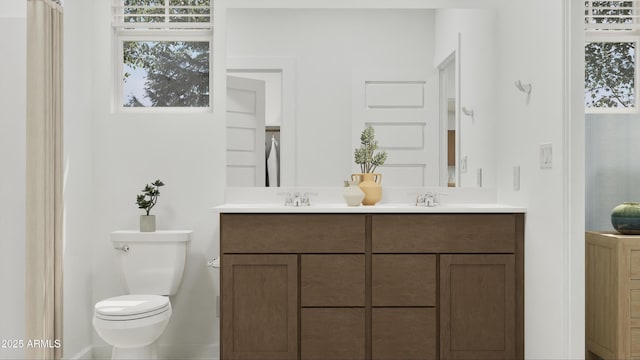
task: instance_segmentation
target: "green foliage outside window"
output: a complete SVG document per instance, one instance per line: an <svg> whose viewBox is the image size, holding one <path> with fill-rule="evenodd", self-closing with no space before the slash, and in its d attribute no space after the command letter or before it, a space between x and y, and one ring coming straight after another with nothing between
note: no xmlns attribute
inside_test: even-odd
<svg viewBox="0 0 640 360"><path fill-rule="evenodd" d="M189 30L184 30L184 41L154 41L144 40L123 42L123 62L124 68L123 79L125 90L123 102L124 107L208 107L210 103L209 78L210 60L210 41L189 41ZM124 23L156 23L160 22L179 23L203 23L211 21L211 0L124 0ZM169 5L169 16L165 18L165 5ZM154 34L162 37L164 30L160 30ZM146 8L136 8L139 6L146 6Z"/></svg>

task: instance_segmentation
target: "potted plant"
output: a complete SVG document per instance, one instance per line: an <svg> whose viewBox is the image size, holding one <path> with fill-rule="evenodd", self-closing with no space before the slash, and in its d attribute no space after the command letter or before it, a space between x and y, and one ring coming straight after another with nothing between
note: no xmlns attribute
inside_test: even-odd
<svg viewBox="0 0 640 360"><path fill-rule="evenodd" d="M156 204L160 194L159 187L166 185L159 179L154 182L145 186L142 194L137 195L136 201L138 208L144 210L146 215L140 215L140 232L154 232L156 229L155 215L150 215L150 211Z"/></svg>
<svg viewBox="0 0 640 360"><path fill-rule="evenodd" d="M383 165L387 158L387 153L383 151L375 153L378 147L378 143L375 139L375 131L371 125L367 125L361 134L361 144L360 148L355 149L354 153L355 163L360 165L361 174L352 174L352 180L359 181L359 186L365 194L363 201L363 205L373 205L381 199L382 193L381 183L382 175L374 172L378 166Z"/></svg>

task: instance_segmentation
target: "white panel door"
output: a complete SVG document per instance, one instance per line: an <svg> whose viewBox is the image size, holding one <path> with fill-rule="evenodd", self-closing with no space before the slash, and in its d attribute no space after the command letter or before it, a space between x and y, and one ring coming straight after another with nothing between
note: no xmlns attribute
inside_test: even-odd
<svg viewBox="0 0 640 360"><path fill-rule="evenodd" d="M242 187L265 186L265 81L230 76L227 76L227 186L236 187Z"/></svg>
<svg viewBox="0 0 640 360"><path fill-rule="evenodd" d="M385 164L375 171L383 175L383 186L408 186L412 187L439 186L439 128L437 100L437 71L428 72L423 69L385 70L355 69L353 74L352 97L352 144L354 149L360 147L360 135L365 126L370 125L374 128L380 149L388 152L388 158ZM358 167L354 165L354 171L358 171Z"/></svg>

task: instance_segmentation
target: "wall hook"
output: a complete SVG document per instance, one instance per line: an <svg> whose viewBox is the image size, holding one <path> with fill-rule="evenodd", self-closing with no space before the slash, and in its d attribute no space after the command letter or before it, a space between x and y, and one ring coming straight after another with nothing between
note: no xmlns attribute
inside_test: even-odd
<svg viewBox="0 0 640 360"><path fill-rule="evenodd" d="M473 118L474 114L474 113L473 109L471 109L467 108L463 106L462 105L461 110L464 114Z"/></svg>
<svg viewBox="0 0 640 360"><path fill-rule="evenodd" d="M523 84L520 80L516 80L515 83L516 88L520 91L527 94L528 95L530 95L532 89L532 85L530 83L526 84Z"/></svg>

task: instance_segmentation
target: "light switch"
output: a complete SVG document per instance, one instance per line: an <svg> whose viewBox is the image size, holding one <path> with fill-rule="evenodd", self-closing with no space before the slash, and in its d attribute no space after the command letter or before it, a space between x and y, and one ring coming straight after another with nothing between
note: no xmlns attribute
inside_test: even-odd
<svg viewBox="0 0 640 360"><path fill-rule="evenodd" d="M460 160L460 172L462 173L466 173L467 171L467 156L465 155L466 156L462 156Z"/></svg>
<svg viewBox="0 0 640 360"><path fill-rule="evenodd" d="M540 147L540 169L552 169L553 165L552 143L547 143L549 144L541 144Z"/></svg>
<svg viewBox="0 0 640 360"><path fill-rule="evenodd" d="M520 189L520 166L514 166L513 169L513 190L515 191L519 191Z"/></svg>

